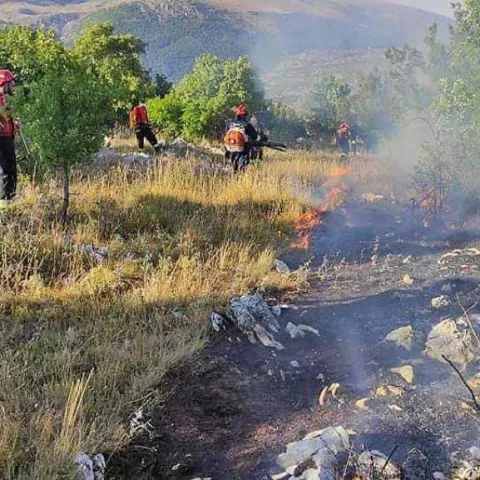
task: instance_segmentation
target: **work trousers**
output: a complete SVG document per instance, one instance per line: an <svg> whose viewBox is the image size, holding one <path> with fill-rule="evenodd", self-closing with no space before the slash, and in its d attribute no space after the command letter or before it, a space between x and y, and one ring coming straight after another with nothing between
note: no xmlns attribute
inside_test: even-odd
<svg viewBox="0 0 480 480"><path fill-rule="evenodd" d="M141 124L136 126L135 127L135 133L137 141L138 146L139 150L144 148L144 143L145 137L154 149L158 149L158 141L150 126L147 124Z"/></svg>
<svg viewBox="0 0 480 480"><path fill-rule="evenodd" d="M0 200L10 200L14 198L16 193L17 179L17 169L14 138L6 137L0 137Z"/></svg>

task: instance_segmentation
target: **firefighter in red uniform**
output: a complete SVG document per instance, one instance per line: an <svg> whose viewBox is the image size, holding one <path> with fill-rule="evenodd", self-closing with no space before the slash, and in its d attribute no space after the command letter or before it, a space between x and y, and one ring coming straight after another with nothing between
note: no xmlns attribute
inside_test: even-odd
<svg viewBox="0 0 480 480"><path fill-rule="evenodd" d="M136 101L130 113L130 128L134 130L137 141L139 150L144 148L144 140L147 139L154 149L157 154L160 151L161 147L149 124L148 113L145 105Z"/></svg>
<svg viewBox="0 0 480 480"><path fill-rule="evenodd" d="M17 177L17 171L15 147L15 138L18 128L16 123L9 113L6 101L6 96L14 93L15 89L15 81L16 77L8 70L4 69L0 69L0 167L1 171L0 186L0 200L9 200L13 199L16 193Z"/></svg>

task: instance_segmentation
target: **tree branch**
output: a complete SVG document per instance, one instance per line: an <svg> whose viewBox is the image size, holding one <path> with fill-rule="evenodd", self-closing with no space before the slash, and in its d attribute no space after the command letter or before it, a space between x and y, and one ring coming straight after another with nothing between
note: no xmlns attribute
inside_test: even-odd
<svg viewBox="0 0 480 480"><path fill-rule="evenodd" d="M448 359L445 355L442 355L442 357L446 362L450 364L450 365L458 375L470 393L477 410L480 412L480 406L472 389L468 384L461 373L458 369L453 363L453 362Z"/></svg>

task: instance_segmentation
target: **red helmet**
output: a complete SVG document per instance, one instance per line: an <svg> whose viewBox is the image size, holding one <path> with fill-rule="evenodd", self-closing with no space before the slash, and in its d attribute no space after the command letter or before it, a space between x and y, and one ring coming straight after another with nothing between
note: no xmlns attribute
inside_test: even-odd
<svg viewBox="0 0 480 480"><path fill-rule="evenodd" d="M15 80L16 78L16 76L9 70L4 69L0 69L0 86L4 86L3 85Z"/></svg>
<svg viewBox="0 0 480 480"><path fill-rule="evenodd" d="M246 116L248 115L248 111L246 107L242 104L237 107L235 114L240 117L242 116Z"/></svg>

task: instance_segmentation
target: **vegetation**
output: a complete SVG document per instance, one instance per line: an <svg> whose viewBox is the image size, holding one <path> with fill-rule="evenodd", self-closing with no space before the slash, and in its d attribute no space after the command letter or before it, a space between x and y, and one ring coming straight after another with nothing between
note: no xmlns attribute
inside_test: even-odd
<svg viewBox="0 0 480 480"><path fill-rule="evenodd" d="M158 97L148 102L148 106L151 120L163 128L168 136L183 136L188 139L195 140L220 136L224 131L228 120L232 118L233 112L233 107L243 102L247 104L251 110L261 107L265 103L263 92L259 87L260 82L255 71L247 57L241 57L237 60L223 61L211 55L206 55L198 60L192 72L184 77L164 98Z"/></svg>
<svg viewBox="0 0 480 480"><path fill-rule="evenodd" d="M193 161L161 165L158 170L134 171L119 168L95 175L80 170L73 185L72 203L75 214L66 233L51 211L57 201L55 184L23 184L21 198L0 220L1 248L0 301L2 316L0 343L2 358L0 373L1 418L0 463L4 478L27 479L66 478L76 452L111 452L129 438L128 416L141 405L169 367L202 346L207 334L207 318L212 309L222 310L230 297L256 288L273 293L298 287L303 276L277 274L272 267L276 252L290 231L294 220L309 201L298 194L298 185L316 184L329 175L330 158L298 155L270 161L237 179L199 168ZM85 392L75 405L72 394L81 387Z"/></svg>

